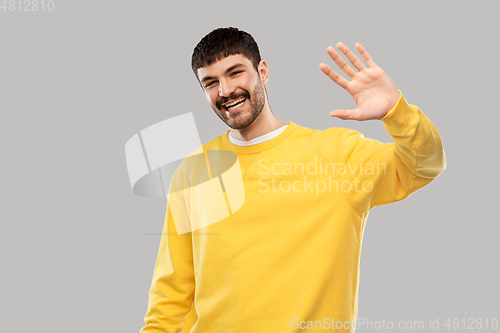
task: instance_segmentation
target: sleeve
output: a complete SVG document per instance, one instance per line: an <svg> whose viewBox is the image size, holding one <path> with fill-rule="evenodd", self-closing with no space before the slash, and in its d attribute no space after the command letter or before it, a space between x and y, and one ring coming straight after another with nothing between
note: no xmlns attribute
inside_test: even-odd
<svg viewBox="0 0 500 333"><path fill-rule="evenodd" d="M179 333L183 327L185 319L193 304L195 285L191 233L178 234L174 223L170 206L171 202L167 202L167 211L162 234L159 251L149 294L148 310L145 316L145 326L141 329L140 333Z"/></svg>
<svg viewBox="0 0 500 333"><path fill-rule="evenodd" d="M356 131L347 129L339 134L337 146L337 155L345 167L342 177L342 182L349 182L348 186L341 187L348 201L358 212L364 213L374 207L399 201L404 199L436 178L446 167L446 160L440 136L435 127L417 106L408 104L400 92L400 98L396 105L381 119L384 123L386 131L390 134L394 141L393 143L382 143L376 140L364 138L362 134Z"/></svg>

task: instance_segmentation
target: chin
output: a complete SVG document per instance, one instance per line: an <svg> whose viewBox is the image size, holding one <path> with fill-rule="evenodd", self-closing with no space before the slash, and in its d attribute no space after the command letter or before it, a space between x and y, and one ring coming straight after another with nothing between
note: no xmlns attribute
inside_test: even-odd
<svg viewBox="0 0 500 333"><path fill-rule="evenodd" d="M237 121L233 122L230 121L226 123L227 125L233 129L241 130L246 128L253 124L257 118L256 116L255 118L245 119L241 121Z"/></svg>

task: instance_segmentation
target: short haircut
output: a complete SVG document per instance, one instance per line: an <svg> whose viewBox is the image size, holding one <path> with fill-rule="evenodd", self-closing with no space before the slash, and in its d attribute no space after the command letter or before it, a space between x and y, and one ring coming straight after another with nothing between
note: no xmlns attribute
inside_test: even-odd
<svg viewBox="0 0 500 333"><path fill-rule="evenodd" d="M233 27L219 28L212 31L201 39L193 51L191 62L192 70L198 79L197 69L208 66L230 55L241 54L247 57L251 62L258 73L258 66L261 60L260 52L257 44L253 37L248 33Z"/></svg>

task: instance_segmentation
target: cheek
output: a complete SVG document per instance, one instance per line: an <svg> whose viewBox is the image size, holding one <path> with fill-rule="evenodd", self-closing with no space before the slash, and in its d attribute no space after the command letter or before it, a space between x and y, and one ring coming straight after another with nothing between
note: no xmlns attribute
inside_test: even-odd
<svg viewBox="0 0 500 333"><path fill-rule="evenodd" d="M215 105L216 103L216 101L217 95L211 92L206 92L205 94L206 98L211 105Z"/></svg>
<svg viewBox="0 0 500 333"><path fill-rule="evenodd" d="M244 89L248 91L251 91L252 87L252 81L248 78L244 78L246 79L242 79L239 83L239 86Z"/></svg>
<svg viewBox="0 0 500 333"><path fill-rule="evenodd" d="M254 91L259 83L259 81L257 80L248 80L245 84L246 90L250 93L254 92Z"/></svg>

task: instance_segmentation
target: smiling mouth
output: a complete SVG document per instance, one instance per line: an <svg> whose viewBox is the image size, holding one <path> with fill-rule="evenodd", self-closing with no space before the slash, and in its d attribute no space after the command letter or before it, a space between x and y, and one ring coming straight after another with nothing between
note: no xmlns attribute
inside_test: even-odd
<svg viewBox="0 0 500 333"><path fill-rule="evenodd" d="M242 97L235 100L223 104L223 109L228 112L230 112L239 109L246 100L246 98Z"/></svg>

